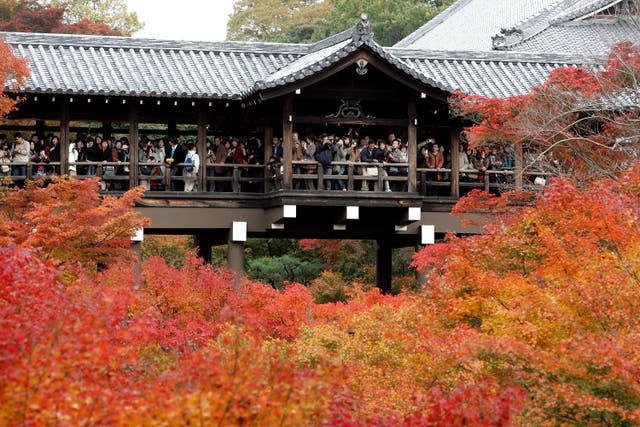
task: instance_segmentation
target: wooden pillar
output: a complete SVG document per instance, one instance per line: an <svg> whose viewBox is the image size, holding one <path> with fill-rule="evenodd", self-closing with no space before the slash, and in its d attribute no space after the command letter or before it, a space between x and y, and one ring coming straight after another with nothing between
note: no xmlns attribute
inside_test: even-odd
<svg viewBox="0 0 640 427"><path fill-rule="evenodd" d="M408 185L408 192L417 192L417 177L416 173L417 165L417 107L415 101L408 101L408 117L409 121L408 130Z"/></svg>
<svg viewBox="0 0 640 427"><path fill-rule="evenodd" d="M450 141L451 149L450 147L451 157L451 196L458 198L460 195L460 164L459 160L460 146L460 127L457 121L450 121Z"/></svg>
<svg viewBox="0 0 640 427"><path fill-rule="evenodd" d="M129 113L129 150L130 156L129 160L130 164L129 169L129 189L138 185L138 175L139 169L138 165L139 155L139 110L137 106L131 106Z"/></svg>
<svg viewBox="0 0 640 427"><path fill-rule="evenodd" d="M197 183L198 191L203 192L207 192L207 152L206 148L207 130L208 119L206 110L203 106L198 109L197 126L197 149L200 160L200 168L198 174Z"/></svg>
<svg viewBox="0 0 640 427"><path fill-rule="evenodd" d="M263 135L264 140L264 144L265 164L269 162L269 158L271 157L272 153L273 128L270 126L265 126L264 129L264 137Z"/></svg>
<svg viewBox="0 0 640 427"><path fill-rule="evenodd" d="M263 130L264 132L263 136L264 140L264 164L266 165L269 161L272 154L272 150L273 128L270 126L265 126ZM265 167L263 170L264 182L264 193L268 193L270 186L268 178L267 179L268 174Z"/></svg>
<svg viewBox="0 0 640 427"><path fill-rule="evenodd" d="M60 121L60 159L60 170L61 174L67 174L69 165L69 156L70 134L69 128L70 122L70 115L69 100L65 97L62 102Z"/></svg>
<svg viewBox="0 0 640 427"><path fill-rule="evenodd" d="M292 190L292 177L293 169L292 165L293 129L293 95L290 94L284 98L283 113L283 164L284 168L283 179L283 186L284 190Z"/></svg>
<svg viewBox="0 0 640 427"><path fill-rule="evenodd" d="M240 282L244 274L244 270L245 256L244 249L245 243L241 241L234 241L230 238L228 242L228 250L227 254L228 262L228 268L235 274L234 281L234 290Z"/></svg>
<svg viewBox="0 0 640 427"><path fill-rule="evenodd" d="M203 232L194 235L194 242L197 248L197 256L203 259L205 264L211 264L213 240L209 234Z"/></svg>
<svg viewBox="0 0 640 427"><path fill-rule="evenodd" d="M167 133L169 137L178 137L177 126L177 124L175 123L168 123L167 128Z"/></svg>
<svg viewBox="0 0 640 427"><path fill-rule="evenodd" d="M391 294L392 270L392 248L388 240L377 240L375 245L376 251L376 284L383 294Z"/></svg>
<svg viewBox="0 0 640 427"><path fill-rule="evenodd" d="M103 122L102 125L102 135L103 139L112 137L112 127L110 122Z"/></svg>
<svg viewBox="0 0 640 427"><path fill-rule="evenodd" d="M46 125L44 120L36 120L35 125L35 132L38 136L40 140L44 140L46 131L45 130Z"/></svg>
<svg viewBox="0 0 640 427"><path fill-rule="evenodd" d="M514 147L515 151L514 156L514 168L515 190L522 190L523 188L524 159L523 152L523 146L522 141L516 141Z"/></svg>

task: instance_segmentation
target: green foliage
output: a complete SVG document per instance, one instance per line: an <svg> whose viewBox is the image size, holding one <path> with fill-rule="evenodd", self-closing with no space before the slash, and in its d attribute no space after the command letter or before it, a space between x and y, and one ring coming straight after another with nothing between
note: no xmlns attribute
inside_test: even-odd
<svg viewBox="0 0 640 427"><path fill-rule="evenodd" d="M399 0L330 0L333 6L329 23L331 28L337 30L331 32L338 32L353 26L362 12L367 14L371 23L371 28L374 33L374 39L383 46L391 46L427 22L454 1L450 0L433 1Z"/></svg>
<svg viewBox="0 0 640 427"><path fill-rule="evenodd" d="M184 260L194 255L194 242L192 236L156 235L147 235L142 245L142 259L146 260L153 257L159 257L164 259L166 264L179 269L183 266Z"/></svg>
<svg viewBox="0 0 640 427"><path fill-rule="evenodd" d="M55 7L66 7L64 18L70 24L77 23L85 19L95 23L102 23L123 34L129 36L143 28L144 24L139 21L136 13L127 11L127 5L125 0L52 0L48 3Z"/></svg>
<svg viewBox="0 0 640 427"><path fill-rule="evenodd" d="M311 43L348 29L356 23L362 13L368 14L376 41L382 45L392 45L418 28L453 3L453 0L309 0L239 0L234 7L234 11L229 21L227 31L227 39L238 40L301 43Z"/></svg>
<svg viewBox="0 0 640 427"><path fill-rule="evenodd" d="M349 295L350 286L344 281L340 274L330 271L325 271L309 285L309 291L316 304L332 303L339 302L347 302Z"/></svg>
<svg viewBox="0 0 640 427"><path fill-rule="evenodd" d="M270 284L276 288L281 289L286 281L291 283L295 282L305 284L310 283L325 268L325 264L320 261L307 261L288 255L273 257L263 257L252 259L247 262L247 274L254 280Z"/></svg>
<svg viewBox="0 0 640 427"><path fill-rule="evenodd" d="M238 40L280 42L302 42L309 41L318 28L324 27L328 24L327 19L329 15L330 2L313 0L240 0L235 3L233 12L229 20L227 28L227 39Z"/></svg>

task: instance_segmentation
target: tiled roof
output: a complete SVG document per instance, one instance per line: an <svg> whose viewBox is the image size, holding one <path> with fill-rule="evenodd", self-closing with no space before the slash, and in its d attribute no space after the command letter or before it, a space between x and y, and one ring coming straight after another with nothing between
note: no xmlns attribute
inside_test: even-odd
<svg viewBox="0 0 640 427"><path fill-rule="evenodd" d="M393 48L392 52L417 71L429 78L439 82L446 87L449 92L461 91L467 93L499 98L529 93L532 87L542 84L553 69L560 67L581 65L594 66L603 62L605 57L570 55L528 54L504 52L433 52L413 51Z"/></svg>
<svg viewBox="0 0 640 427"><path fill-rule="evenodd" d="M5 40L13 47L17 55L29 59L31 74L24 91L30 93L63 93L161 97L215 98L238 99L242 91L307 53L310 45L229 42L215 43L178 42L115 37L44 34L4 33Z"/></svg>
<svg viewBox="0 0 640 427"><path fill-rule="evenodd" d="M309 45L233 42L181 42L98 36L77 36L50 34L5 33L4 37L20 56L30 60L31 76L22 91L26 93L51 93L123 96L245 100L258 92L298 82L327 68L362 49L367 49L406 75L445 92L463 91L467 93L501 97L525 93L533 86L541 84L552 69L565 65L602 63L603 57L567 55L529 54L509 52L431 51L402 48L382 48L374 40L365 18L355 27L317 43Z"/></svg>
<svg viewBox="0 0 640 427"><path fill-rule="evenodd" d="M367 29L361 35L356 31L339 40L335 44L308 54L291 63L269 76L263 81L258 81L245 95L261 90L280 86L295 82L303 79L327 68L356 51L365 46L406 74L430 86L445 91L449 90L447 86L421 73L391 53L388 48L384 48L373 41L372 34ZM366 15L359 25L365 25Z"/></svg>
<svg viewBox="0 0 640 427"><path fill-rule="evenodd" d="M637 40L639 31L623 20L611 25L591 26L589 22L591 16L622 2L624 0L458 0L441 14L395 45L395 47L428 50L463 50L472 51L511 50L533 51L544 53L586 53L601 54L607 51L616 43L628 39Z"/></svg>
<svg viewBox="0 0 640 427"><path fill-rule="evenodd" d="M398 43L394 47L429 50L447 50L488 51L492 49L492 43L491 36L500 32L501 28L511 28L528 19L545 11L561 0L458 0L443 12Z"/></svg>
<svg viewBox="0 0 640 427"><path fill-rule="evenodd" d="M576 52L576 47L578 53L595 53L599 54L607 51L618 42L630 39L637 38L638 30L633 28L621 17L619 22L615 20L586 19L597 13L617 4L623 0L559 0L556 4L545 11L512 28L503 28L500 33L492 37L494 49L503 50L517 50L543 52L568 53ZM591 26L591 21L601 24L606 23L614 25Z"/></svg>
<svg viewBox="0 0 640 427"><path fill-rule="evenodd" d="M640 34L635 23L626 18L602 18L557 24L550 26L538 34L520 43L514 44L508 49L526 52L547 52L570 51L579 54L606 54L614 44L626 40L636 43L640 43Z"/></svg>

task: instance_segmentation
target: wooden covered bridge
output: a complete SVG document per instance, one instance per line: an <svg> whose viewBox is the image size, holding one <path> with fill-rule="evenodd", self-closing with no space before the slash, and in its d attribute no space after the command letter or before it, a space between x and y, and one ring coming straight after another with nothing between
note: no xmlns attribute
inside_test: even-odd
<svg viewBox="0 0 640 427"><path fill-rule="evenodd" d="M312 45L233 42L178 42L114 37L11 33L2 35L19 56L28 58L32 74L18 95L24 98L17 111L4 121L1 131L60 135L60 171L69 171L68 146L78 134L126 135L131 142L130 160L121 174L108 179L125 182L131 187L152 179L162 182L166 191L182 176L171 176L167 167L162 177L148 177L137 159L141 134L189 135L196 140L198 153L206 153L206 140L215 136L251 135L263 140L265 160L270 158L272 137L281 137L283 148L282 168L275 175L264 165L209 164L199 170L196 192L148 191L137 208L152 221L145 233L194 234L206 259L212 245L229 243L229 266L242 272L245 240L249 237L368 239L377 241L378 286L390 290L392 248L431 243L435 237L448 231L477 232L477 228L461 229L458 219L448 214L459 195L473 187L490 187L493 182L488 173L484 182L461 182L458 160L462 123L449 115L448 98L456 89L491 96L504 96L527 92L532 85L542 82L552 68L576 62L571 56L552 55L532 57L508 52L477 53L424 51L405 48L383 48L375 42L365 16L353 28ZM360 165L354 161L344 163L347 191L309 190L297 183L313 179L316 189L337 176L323 176L321 167L301 175L292 158L293 133L322 132L344 133L351 127L363 133L382 135L392 132L408 142L407 175L389 177L382 173L365 177L356 173ZM431 179L435 171L417 167L418 144L429 137L446 147L452 158L443 181ZM513 187L523 187L521 150L516 150L515 168L493 173L510 175ZM394 181L394 191L361 191L362 180L376 181L380 190L387 179ZM96 163L94 175L101 176L110 164ZM215 191L219 182L226 182L226 191ZM211 173L217 168L226 173Z"/></svg>

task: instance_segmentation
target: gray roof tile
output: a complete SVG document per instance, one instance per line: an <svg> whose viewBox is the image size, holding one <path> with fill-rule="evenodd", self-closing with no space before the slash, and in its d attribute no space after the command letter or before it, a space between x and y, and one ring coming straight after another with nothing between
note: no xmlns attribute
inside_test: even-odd
<svg viewBox="0 0 640 427"><path fill-rule="evenodd" d="M308 53L314 45L226 42L211 43L191 42L177 42L116 37L46 34L4 33L5 40L12 46L18 56L28 58L32 72L23 92L40 92L119 95L128 96L171 96L195 98L238 98L242 92L255 83Z"/></svg>
<svg viewBox="0 0 640 427"><path fill-rule="evenodd" d="M242 99L262 90L292 84L329 67L360 49L368 49L401 71L426 84L447 92L462 91L467 93L501 97L526 93L535 85L542 83L552 69L565 65L602 63L604 57L584 55L561 55L511 52L437 51L403 48L384 48L374 42L364 19L356 27L312 45L301 45L235 42L206 43L202 42L179 42L95 36L74 36L50 34L5 33L5 38L18 55L29 59L32 73L23 91L29 93L101 94L105 95L218 99ZM464 0L455 4L462 8L472 0Z"/></svg>
<svg viewBox="0 0 640 427"><path fill-rule="evenodd" d="M430 50L450 50L487 51L492 49L492 43L491 36L499 32L501 28L510 28L534 16L540 14L561 0L458 0L443 12L398 43L393 47Z"/></svg>
<svg viewBox="0 0 640 427"><path fill-rule="evenodd" d="M634 21L620 17L612 18L599 18L551 25L543 31L519 43L509 46L509 50L515 50L525 52L569 51L578 54L605 54L610 51L611 47L619 42L627 40L640 44L640 34Z"/></svg>

